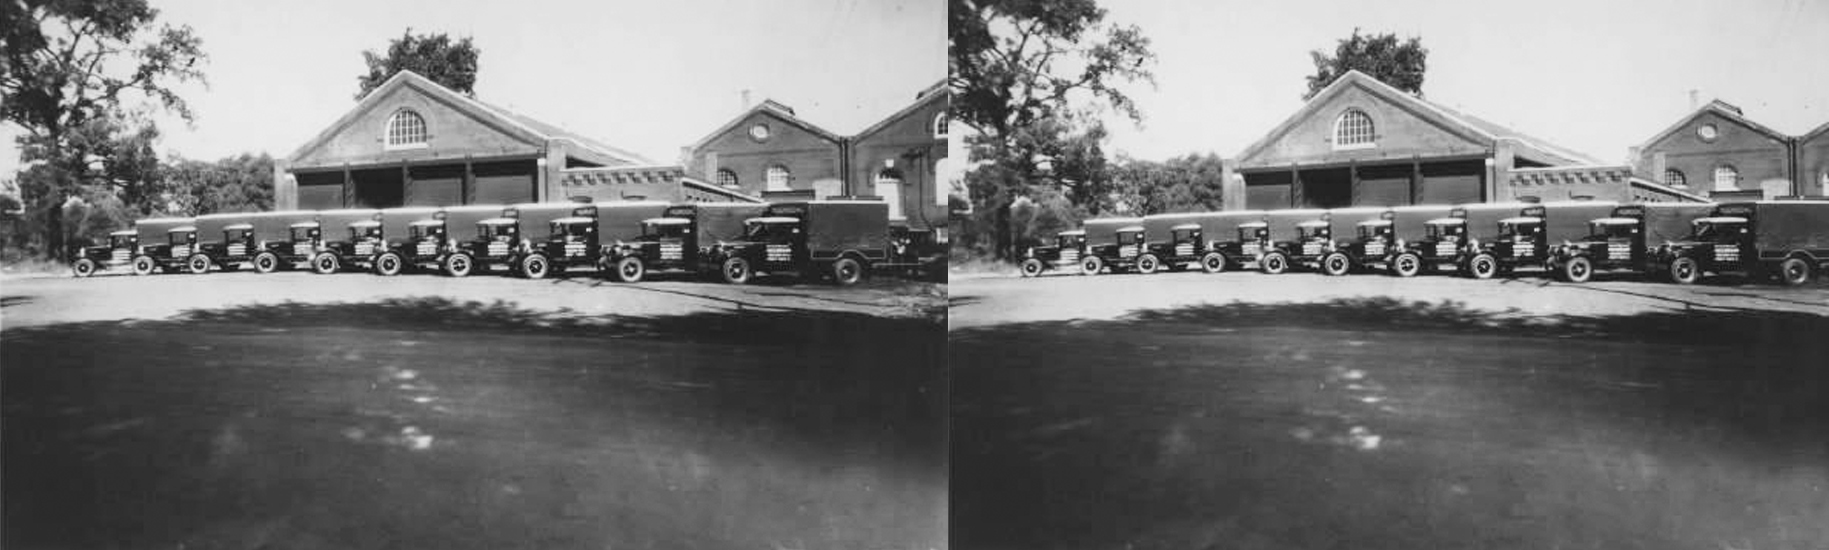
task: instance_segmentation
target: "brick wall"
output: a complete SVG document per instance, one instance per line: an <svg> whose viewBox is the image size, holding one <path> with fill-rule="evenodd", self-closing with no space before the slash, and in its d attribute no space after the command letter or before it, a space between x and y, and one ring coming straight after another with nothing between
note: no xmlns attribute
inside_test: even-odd
<svg viewBox="0 0 1829 550"><path fill-rule="evenodd" d="M1639 165L1658 172L1648 176L1661 183L1666 183L1664 170L1677 170L1683 175L1689 192L1706 194L1714 190L1714 174L1717 166L1728 165L1734 167L1739 176L1736 188L1744 190L1758 190L1762 182L1770 180L1790 180L1791 176L1787 167L1789 151L1786 142L1716 112L1705 111L1658 141L1648 144L1640 152ZM1705 140L1697 134L1697 128L1712 124L1718 131L1713 140ZM1660 154L1663 170L1655 170Z"/></svg>

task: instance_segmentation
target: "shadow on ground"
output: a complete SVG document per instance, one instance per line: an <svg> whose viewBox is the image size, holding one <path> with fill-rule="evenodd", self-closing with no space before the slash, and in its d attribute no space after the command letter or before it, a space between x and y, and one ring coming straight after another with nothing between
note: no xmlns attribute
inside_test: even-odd
<svg viewBox="0 0 1829 550"><path fill-rule="evenodd" d="M0 352L0 402L4 402L4 547L375 548L648 547L665 548L785 547L798 548L923 547L944 545L946 391L943 322L759 308L675 316L595 316L527 310L508 304L413 298L361 304L281 304L194 311L163 321L73 323L7 330Z"/></svg>
<svg viewBox="0 0 1829 550"><path fill-rule="evenodd" d="M1829 538L1829 410L1829 316L1776 312L1675 310L1616 317L1537 317L1469 309L1456 303L1419 303L1377 297L1306 303L1205 305L1135 312L1118 320L1039 322L954 330L949 341L952 387L950 520L956 546L978 548L1228 548L1401 547L1801 548Z"/></svg>

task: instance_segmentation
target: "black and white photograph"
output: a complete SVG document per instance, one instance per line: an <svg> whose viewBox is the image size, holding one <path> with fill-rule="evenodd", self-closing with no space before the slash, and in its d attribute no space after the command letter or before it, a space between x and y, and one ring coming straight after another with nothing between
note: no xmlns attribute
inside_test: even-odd
<svg viewBox="0 0 1829 550"><path fill-rule="evenodd" d="M934 1L632 2L230 2L175 0L7 0L0 4L5 124L0 369L0 547L23 549L690 548L929 549L946 547L945 247L949 189L944 5Z"/></svg>

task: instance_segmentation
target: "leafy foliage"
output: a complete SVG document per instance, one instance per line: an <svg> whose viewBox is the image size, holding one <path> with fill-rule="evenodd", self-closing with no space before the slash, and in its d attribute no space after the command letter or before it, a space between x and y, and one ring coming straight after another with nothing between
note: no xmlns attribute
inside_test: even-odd
<svg viewBox="0 0 1829 550"><path fill-rule="evenodd" d="M1316 67L1316 73L1307 77L1308 88L1303 98L1307 100L1351 70L1357 70L1406 92L1421 95L1427 63L1428 50L1423 47L1419 37L1413 37L1400 41L1395 34L1361 34L1359 29L1355 28L1352 35L1338 42L1331 56L1320 50L1311 51L1310 55Z"/></svg>
<svg viewBox="0 0 1829 550"><path fill-rule="evenodd" d="M224 212L270 211L274 206L273 158L267 154L243 153L211 162L178 158L168 163L164 169L164 180L168 189L166 211L171 214L186 215L197 215Z"/></svg>
<svg viewBox="0 0 1829 550"><path fill-rule="evenodd" d="M1212 211L1221 210L1223 179L1222 159L1215 154L1189 154L1164 161L1128 160L1119 163L1112 176L1114 191L1108 198L1112 202L1107 209L1128 215L1138 216L1171 212Z"/></svg>
<svg viewBox="0 0 1829 550"><path fill-rule="evenodd" d="M409 70L451 89L467 95L474 95L473 89L476 79L480 52L468 36L454 41L446 33L415 35L409 27L400 38L391 41L384 56L371 51L364 51L363 56L367 66L367 73L358 78L360 89L356 96L357 100L364 97L401 70Z"/></svg>

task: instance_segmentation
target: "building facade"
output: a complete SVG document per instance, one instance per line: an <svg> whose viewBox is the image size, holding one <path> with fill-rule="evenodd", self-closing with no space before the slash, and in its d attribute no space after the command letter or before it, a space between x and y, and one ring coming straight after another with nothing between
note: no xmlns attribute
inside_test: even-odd
<svg viewBox="0 0 1829 550"><path fill-rule="evenodd" d="M410 71L401 71L379 86L343 116L274 167L277 209L377 208L560 201L579 194L605 199L638 198L654 200L681 200L696 193L713 193L734 201L755 199L701 182L693 182L683 168L660 166L642 157L460 94ZM590 171L594 185L567 185L571 171Z"/></svg>
<svg viewBox="0 0 1829 550"><path fill-rule="evenodd" d="M947 185L940 177L947 171L949 94L943 82L922 90L911 104L852 135L839 135L796 116L792 107L769 99L755 105L681 152L690 175L741 193L773 198L879 197L889 203L892 220L912 228L944 231L947 213Z"/></svg>
<svg viewBox="0 0 1829 550"><path fill-rule="evenodd" d="M1350 71L1310 99L1302 108L1228 163L1224 202L1227 209L1322 208L1537 200L1546 201L1580 199L1620 200L1624 197L1643 196L1661 200L1700 200L1699 196L1664 186L1634 174L1629 167L1603 165L1590 157L1406 93L1358 71Z"/></svg>
<svg viewBox="0 0 1829 550"><path fill-rule="evenodd" d="M1797 195L1829 196L1829 123L1825 123L1794 140L1794 167L1798 184Z"/></svg>
<svg viewBox="0 0 1829 550"><path fill-rule="evenodd" d="M1717 198L1767 198L1792 194L1796 174L1792 165L1792 137L1746 118L1738 107L1717 100L1708 103L1654 136L1636 149L1635 161L1648 175L1665 185Z"/></svg>

